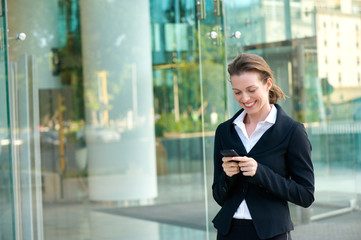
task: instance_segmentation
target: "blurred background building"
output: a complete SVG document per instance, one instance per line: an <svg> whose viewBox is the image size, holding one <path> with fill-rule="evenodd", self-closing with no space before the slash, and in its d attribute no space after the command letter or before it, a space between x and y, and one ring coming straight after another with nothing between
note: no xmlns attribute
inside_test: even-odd
<svg viewBox="0 0 361 240"><path fill-rule="evenodd" d="M289 97L280 103L288 114L305 125L313 146L312 154L316 177L316 201L308 210L290 204L296 229L293 239L351 239L354 232L359 238L361 187L361 0L145 0L1 0L0 47L0 193L0 239L98 239L144 239L148 240L183 239L215 239L215 231L211 222L219 208L213 200L211 190L213 167L213 139L216 126L234 114L239 108L233 97L226 69L229 62L241 52L255 53L264 57L275 73L276 82Z"/></svg>

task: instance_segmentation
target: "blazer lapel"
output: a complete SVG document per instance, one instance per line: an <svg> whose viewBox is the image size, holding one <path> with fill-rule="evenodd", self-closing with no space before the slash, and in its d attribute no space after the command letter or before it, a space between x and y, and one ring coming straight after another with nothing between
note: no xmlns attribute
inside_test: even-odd
<svg viewBox="0 0 361 240"><path fill-rule="evenodd" d="M292 125L294 122L283 110L278 104L274 104L277 109L277 116L275 124L265 132L256 144L250 151L248 154L239 136L235 129L233 122L244 110L242 109L237 112L232 118L228 120L228 133L225 137L231 139L232 148L236 150L241 156L253 155L258 153L267 151L273 148L281 143L287 135L290 130Z"/></svg>
<svg viewBox="0 0 361 240"><path fill-rule="evenodd" d="M256 144L251 150L248 155L254 155L258 153L267 151L275 147L283 142L288 133L291 129L291 127L294 122L283 110L278 104L275 104L275 105L277 109L277 116L275 124L265 132Z"/></svg>

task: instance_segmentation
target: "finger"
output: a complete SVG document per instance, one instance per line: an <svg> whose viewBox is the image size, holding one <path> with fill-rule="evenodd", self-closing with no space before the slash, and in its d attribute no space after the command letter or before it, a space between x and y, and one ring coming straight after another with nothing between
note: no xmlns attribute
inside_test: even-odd
<svg viewBox="0 0 361 240"><path fill-rule="evenodd" d="M240 169L238 168L228 168L223 170L228 174L226 175L232 174L236 174L240 172Z"/></svg>
<svg viewBox="0 0 361 240"><path fill-rule="evenodd" d="M227 162L231 161L233 157L223 157L222 160L223 162Z"/></svg>
<svg viewBox="0 0 361 240"><path fill-rule="evenodd" d="M227 169L229 170L225 171L228 176L232 176L239 173L240 172L239 168L233 168L231 169Z"/></svg>
<svg viewBox="0 0 361 240"><path fill-rule="evenodd" d="M256 172L254 171L251 171L247 172L242 172L244 176L254 176Z"/></svg>
<svg viewBox="0 0 361 240"><path fill-rule="evenodd" d="M239 163L238 165L240 168L249 167L255 167L256 165L252 163L248 162L241 162L243 163Z"/></svg>
<svg viewBox="0 0 361 240"><path fill-rule="evenodd" d="M255 159L247 157L240 157L242 158L238 158L239 163L242 164L250 164L257 165L257 161Z"/></svg>
<svg viewBox="0 0 361 240"><path fill-rule="evenodd" d="M239 164L248 165L257 165L257 162L252 158L246 158L248 159L243 159L239 161Z"/></svg>
<svg viewBox="0 0 361 240"><path fill-rule="evenodd" d="M227 174L228 176L228 173L238 173L240 170L238 164L233 162L224 162L222 165L223 169Z"/></svg>
<svg viewBox="0 0 361 240"><path fill-rule="evenodd" d="M229 168L231 169L227 169L227 172L233 173L237 173L241 171L240 170L239 168Z"/></svg>
<svg viewBox="0 0 361 240"><path fill-rule="evenodd" d="M253 167L242 167L239 169L243 172L248 172L255 171L255 168Z"/></svg>
<svg viewBox="0 0 361 240"><path fill-rule="evenodd" d="M235 156L230 158L232 159L230 160L237 161L245 161L246 158L247 160L247 157Z"/></svg>
<svg viewBox="0 0 361 240"><path fill-rule="evenodd" d="M239 168L239 166L237 162L235 162L227 161L223 163L222 166L223 167L234 167Z"/></svg>

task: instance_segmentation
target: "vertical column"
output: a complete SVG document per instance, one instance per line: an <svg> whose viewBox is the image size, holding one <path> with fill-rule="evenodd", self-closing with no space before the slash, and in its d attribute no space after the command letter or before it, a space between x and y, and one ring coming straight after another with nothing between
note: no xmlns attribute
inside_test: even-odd
<svg viewBox="0 0 361 240"><path fill-rule="evenodd" d="M89 186L89 196L91 200L104 201L142 200L157 197L155 146L153 111L153 94L149 5L148 1L144 0L128 1L112 1L82 0L81 7L82 44L84 78L84 88L86 107L86 137L88 154Z"/></svg>
<svg viewBox="0 0 361 240"><path fill-rule="evenodd" d="M284 14L285 32L285 39L288 40L292 39L291 19L290 1L291 0L284 0Z"/></svg>

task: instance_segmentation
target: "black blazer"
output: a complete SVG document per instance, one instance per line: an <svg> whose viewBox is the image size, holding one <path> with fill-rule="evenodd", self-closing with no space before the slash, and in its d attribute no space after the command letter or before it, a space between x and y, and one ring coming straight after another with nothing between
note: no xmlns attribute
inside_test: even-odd
<svg viewBox="0 0 361 240"><path fill-rule="evenodd" d="M311 159L311 145L308 139L304 126L287 116L280 106L276 104L277 112L277 118L275 124L267 130L254 147L247 153L234 127L233 122L243 110L238 111L232 118L218 126L215 136L214 155L214 178L212 188L214 200L220 205L221 209L213 220L214 226L221 234L226 235L229 231L233 216L243 199L245 198L258 235L261 239L268 238L293 230L293 226L288 207L288 201L303 207L308 207L314 202L314 178L313 165ZM252 177L245 177L240 173L230 178L224 172L222 166L222 156L219 150L235 148L239 155L253 157L258 163L257 173Z"/></svg>

